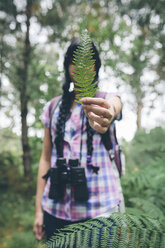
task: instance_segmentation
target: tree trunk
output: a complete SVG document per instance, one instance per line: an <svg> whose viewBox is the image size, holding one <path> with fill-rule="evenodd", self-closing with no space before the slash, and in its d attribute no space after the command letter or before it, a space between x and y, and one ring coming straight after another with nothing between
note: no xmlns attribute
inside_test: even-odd
<svg viewBox="0 0 165 248"><path fill-rule="evenodd" d="M137 122L136 120L137 125L137 129L140 129L141 127L141 116L143 107L143 103L141 102L137 104Z"/></svg>
<svg viewBox="0 0 165 248"><path fill-rule="evenodd" d="M30 154L30 149L28 137L28 127L27 123L28 105L28 96L27 92L28 74L28 69L30 61L30 55L31 51L29 35L30 25L30 20L32 12L32 7L31 0L27 0L26 13L26 28L27 28L26 32L26 36L24 45L23 58L23 66L20 77L21 81L20 95L21 113L22 134L22 141L23 157L24 175L28 181L32 178L32 170Z"/></svg>
<svg viewBox="0 0 165 248"><path fill-rule="evenodd" d="M2 35L0 42L0 107L1 109L1 104L2 98L1 100L2 96L2 82L3 68L3 37Z"/></svg>

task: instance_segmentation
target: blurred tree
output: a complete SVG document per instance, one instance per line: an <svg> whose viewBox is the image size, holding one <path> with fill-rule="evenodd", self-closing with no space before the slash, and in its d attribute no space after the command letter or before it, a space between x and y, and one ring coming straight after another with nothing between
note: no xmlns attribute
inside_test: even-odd
<svg viewBox="0 0 165 248"><path fill-rule="evenodd" d="M23 58L22 63L22 67L18 68L19 83L18 90L19 88L20 98L21 113L22 135L22 139L23 157L23 161L25 177L29 179L29 181L32 177L31 161L30 156L30 150L28 136L27 116L28 112L28 97L29 99L27 92L28 72L28 68L30 63L31 47L30 40L30 21L32 14L32 0L27 0L26 5L25 15L26 17L26 29L24 45L22 56Z"/></svg>
<svg viewBox="0 0 165 248"><path fill-rule="evenodd" d="M14 1L7 1L4 0L0 1L0 8L1 12L0 19L0 107L3 107L2 96L5 93L3 92L2 91L2 78L5 73L6 68L7 70L8 64L8 59L7 59L9 54L12 50L12 46L10 46L8 41L7 37L9 34L13 34L16 30L20 30L20 23L17 22L16 19L17 12L16 7L14 3Z"/></svg>
<svg viewBox="0 0 165 248"><path fill-rule="evenodd" d="M12 91L12 98L9 92L10 88L6 91L3 91L2 99L5 103L7 98L10 103L10 108L16 107L20 102L21 122L22 126L21 130L23 157L24 174L28 181L32 176L32 165L30 155L30 149L28 137L28 128L27 117L29 110L33 112L36 120L33 129L38 128L39 118L44 104L52 97L59 93L59 89L60 81L56 78L60 75L57 69L56 61L52 60L58 60L58 53L53 50L50 53L46 52L46 48L40 47L36 48L33 42L31 42L30 35L30 26L36 13L40 12L40 1L38 0L33 1L29 0L18 3L24 6L18 6L16 1L1 1L0 6L2 13L0 21L0 29L5 31L1 33L1 46L2 50L1 55L1 77L3 75L7 76L11 83L14 87ZM49 85L44 89L45 84Z"/></svg>
<svg viewBox="0 0 165 248"><path fill-rule="evenodd" d="M135 36L131 43L132 46L129 51L129 54L121 58L121 63L125 63L123 68L119 68L118 72L125 83L129 85L131 89L131 93L133 94L135 101L133 104L133 109L135 109L137 118L137 128L140 129L141 127L142 111L144 106L153 107L153 99L149 98L154 94L159 95L159 91L157 90L157 86L159 82L158 77L154 75L148 79L145 74L153 73L152 59L153 53L151 52L153 43L151 39L145 34L139 30L140 34ZM130 67L131 71L129 73L123 69L127 67L126 66ZM150 43L146 42L150 39Z"/></svg>
<svg viewBox="0 0 165 248"><path fill-rule="evenodd" d="M26 178L30 180L32 177L31 165L30 156L30 150L27 133L28 132L27 121L27 112L28 114L27 105L28 101L27 90L27 86L28 68L30 61L30 56L31 50L29 36L30 24L30 20L32 13L32 1L27 0L25 13L26 23L25 39L22 46L22 54L21 58L16 58L19 60L20 66L16 68L18 62L10 60L9 64L15 63L15 68L17 71L13 78L9 73L10 69L6 73L14 86L18 90L19 94L20 102L21 115L22 133L22 140L23 158L24 174ZM1 1L1 9L6 17L7 15L7 21L3 19L1 26L4 20L4 24L9 25L5 32L7 43L12 47L12 51L10 54L10 57L14 57L12 52L15 52L13 44L10 44L10 38L12 38L16 43L17 33L21 33L21 29L18 30L18 25L20 28L20 24L18 21L18 16L23 13L18 11L14 1ZM10 36L10 32L12 28L14 36L10 37Z"/></svg>
<svg viewBox="0 0 165 248"><path fill-rule="evenodd" d="M41 25L42 27L46 27L48 33L49 41L53 42L57 41L61 43L63 41L67 41L72 39L72 36L74 28L73 27L75 22L75 27L76 25L76 19L74 23L74 20L75 14L79 13L79 9L78 8L76 9L77 13L75 13L75 7L77 7L77 3L75 1L71 0L62 0L54 1L56 0L52 0L48 2L44 1L41 5L41 11L37 14L38 21Z"/></svg>
<svg viewBox="0 0 165 248"><path fill-rule="evenodd" d="M157 1L153 0L150 1L146 0L136 0L126 1L124 2L120 0L117 0L117 3L119 3L121 8L121 13L124 14L129 15L133 22L137 24L140 28L142 28L144 32L148 33L155 38L155 45L152 47L158 52L159 56L159 60L157 64L157 72L159 72L163 79L164 78L163 76L165 72L164 68L165 66L165 35L164 31L165 23L165 12L164 1L160 0Z"/></svg>
<svg viewBox="0 0 165 248"><path fill-rule="evenodd" d="M150 1L146 0L134 0L128 1L116 0L117 4L120 6L119 10L122 16L131 20L133 26L135 26L137 35L130 55L128 61L133 67L134 73L128 78L128 82L131 87L136 99L137 107L137 127L140 128L141 126L141 115L146 95L151 102L150 107L153 107L153 103L156 98L156 96L160 96L162 93L162 87L158 87L164 84L165 68L165 35L164 31L165 25L165 14L164 2L160 0L157 1L153 0ZM153 80L146 84L143 78L145 70L152 73ZM153 99L149 99L149 95L153 94L151 93L155 93L155 97Z"/></svg>
<svg viewBox="0 0 165 248"><path fill-rule="evenodd" d="M29 66L28 77L28 86L27 91L29 98L29 107L31 114L35 117L33 122L31 123L30 128L34 135L37 135L37 132L43 130L43 126L40 119L43 109L46 103L51 99L56 96L61 94L62 88L61 90L61 85L63 81L62 71L60 71L58 66L59 56L58 51L54 50L54 45L50 44L46 50L43 46L39 46L33 50L33 57Z"/></svg>
<svg viewBox="0 0 165 248"><path fill-rule="evenodd" d="M132 171L136 171L142 168L146 167L146 165L149 165L158 158L163 161L165 160L165 146L164 142L165 138L165 129L164 129L160 127L157 127L153 129L148 133L143 129L137 131L132 141L124 144L125 150L126 160L128 172L129 173Z"/></svg>

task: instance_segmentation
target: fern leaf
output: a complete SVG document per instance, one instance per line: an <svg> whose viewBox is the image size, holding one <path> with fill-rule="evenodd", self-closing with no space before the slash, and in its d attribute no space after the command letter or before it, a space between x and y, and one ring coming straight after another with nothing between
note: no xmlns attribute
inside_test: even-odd
<svg viewBox="0 0 165 248"><path fill-rule="evenodd" d="M162 233L161 236L160 248L164 248L165 246L165 233Z"/></svg>
<svg viewBox="0 0 165 248"><path fill-rule="evenodd" d="M81 42L80 44L74 53L74 57L73 61L74 65L73 64L74 69L73 78L75 81L75 87L74 89L77 93L75 97L75 101L81 103L80 99L83 97L94 97L97 91L97 82L93 83L96 73L96 72L91 70L93 69L95 65L95 61L92 56L93 56L92 47L92 42L88 34L87 30L85 30L82 34L81 38Z"/></svg>
<svg viewBox="0 0 165 248"><path fill-rule="evenodd" d="M70 242L69 246L70 248L74 248L75 246L74 247L76 236L75 232L73 232L70 236Z"/></svg>
<svg viewBox="0 0 165 248"><path fill-rule="evenodd" d="M137 229L140 229L142 227L142 223L141 223L140 219L130 214L126 216L129 218L129 223L131 223L126 225L130 226L136 226Z"/></svg>
<svg viewBox="0 0 165 248"><path fill-rule="evenodd" d="M150 239L150 246L153 248L157 248L157 244L161 243L160 242L160 235L157 235L159 234L155 231L153 231L151 236Z"/></svg>
<svg viewBox="0 0 165 248"><path fill-rule="evenodd" d="M155 218L159 218L160 219L164 217L164 215L162 211L154 204L150 202L147 200L146 200L139 198L135 197L137 198L131 198L129 201L133 203L138 207L139 207L146 213L151 216Z"/></svg>
<svg viewBox="0 0 165 248"><path fill-rule="evenodd" d="M84 234L84 238L82 244L83 244L82 247L89 247L90 238L91 234L91 230L89 230L87 229Z"/></svg>
<svg viewBox="0 0 165 248"><path fill-rule="evenodd" d="M164 248L165 246L165 227L157 220L151 217L145 216L147 215L135 216L128 214L114 213L108 218L95 218L82 223L76 224L71 225L63 228L61 232L56 234L46 245L45 248L54 248L58 247L67 248L75 247L80 248L87 248L92 247L99 248L106 247L119 248L123 248L150 247L155 248L159 247Z"/></svg>
<svg viewBox="0 0 165 248"><path fill-rule="evenodd" d="M134 246L134 248L138 247L139 240L139 236L140 230L139 231L136 227L132 227L131 229L130 227L130 234L129 232L130 236L129 239L130 241L128 246L129 248L133 248Z"/></svg>
<svg viewBox="0 0 165 248"><path fill-rule="evenodd" d="M138 208L126 207L126 213L130 215L132 215L139 216L144 214L144 211Z"/></svg>
<svg viewBox="0 0 165 248"><path fill-rule="evenodd" d="M111 247L111 227L106 227L106 226L102 228L101 237L101 243L100 247L102 248L106 247L108 247L106 248Z"/></svg>
<svg viewBox="0 0 165 248"><path fill-rule="evenodd" d="M97 247L95 248L99 247L99 238L97 237L100 237L100 229L98 228L94 228L92 229L91 240L91 245L92 243L93 247Z"/></svg>
<svg viewBox="0 0 165 248"><path fill-rule="evenodd" d="M84 238L84 231L80 230L77 232L76 245L76 247L79 248L83 247L82 246L82 242Z"/></svg>
<svg viewBox="0 0 165 248"><path fill-rule="evenodd" d="M110 247L114 248L118 248L119 243L120 229L119 227L114 226L111 230L110 246Z"/></svg>
<svg viewBox="0 0 165 248"><path fill-rule="evenodd" d="M118 247L120 248L127 247L129 243L129 236L128 227L121 227L121 230L119 238L119 246Z"/></svg>
<svg viewBox="0 0 165 248"><path fill-rule="evenodd" d="M70 240L69 235L66 235L65 242L65 247L68 247L70 243Z"/></svg>
<svg viewBox="0 0 165 248"><path fill-rule="evenodd" d="M143 232L140 233L140 247L147 248L149 247L149 230L145 229L144 228Z"/></svg>

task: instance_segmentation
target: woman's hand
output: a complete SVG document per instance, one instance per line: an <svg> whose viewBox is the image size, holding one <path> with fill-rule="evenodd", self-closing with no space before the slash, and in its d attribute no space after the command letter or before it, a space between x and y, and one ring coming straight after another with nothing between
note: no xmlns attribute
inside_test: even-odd
<svg viewBox="0 0 165 248"><path fill-rule="evenodd" d="M37 213L36 214L35 219L33 227L33 231L37 240L39 241L42 240L45 234L44 230L43 229L43 213L41 212Z"/></svg>
<svg viewBox="0 0 165 248"><path fill-rule="evenodd" d="M111 99L107 100L106 100L102 98L94 98L86 97L81 99L82 103L82 107L88 119L90 126L98 132L103 134L104 133L106 132L109 126L113 119L117 116L118 112L120 112L121 108L121 102L119 97L112 97Z"/></svg>

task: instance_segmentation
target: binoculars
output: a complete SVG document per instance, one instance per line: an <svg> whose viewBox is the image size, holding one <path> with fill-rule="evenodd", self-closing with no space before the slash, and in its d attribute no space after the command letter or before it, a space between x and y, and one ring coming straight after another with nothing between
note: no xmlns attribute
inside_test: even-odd
<svg viewBox="0 0 165 248"><path fill-rule="evenodd" d="M88 200L89 196L85 174L85 169L81 167L78 167L79 163L79 159L69 159L68 165L65 158L58 158L56 162L56 167L51 168L50 171L50 186L49 197L50 199L54 199L56 201L60 201L64 199L65 192L66 188L67 185L71 185L72 188L73 186L73 191L75 201L80 202L84 202Z"/></svg>

